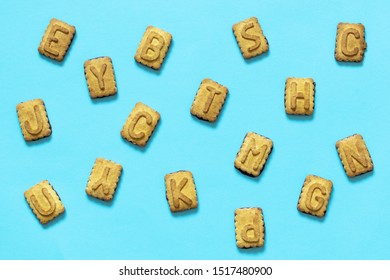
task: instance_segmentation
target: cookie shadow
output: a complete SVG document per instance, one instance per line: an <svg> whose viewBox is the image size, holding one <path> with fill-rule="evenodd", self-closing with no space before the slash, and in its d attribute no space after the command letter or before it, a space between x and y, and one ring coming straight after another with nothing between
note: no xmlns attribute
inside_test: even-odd
<svg viewBox="0 0 390 280"><path fill-rule="evenodd" d="M171 215L174 217L184 217L190 215L192 215L198 213L199 209L199 205L198 207L191 209L183 211L177 212L171 212Z"/></svg>
<svg viewBox="0 0 390 280"><path fill-rule="evenodd" d="M58 61L54 59L48 57L38 52L38 56L44 60L53 64L56 65L63 67L65 63L68 59L72 52L73 46L75 43L77 39L77 32L76 32L65 55L63 60L62 61Z"/></svg>
<svg viewBox="0 0 390 280"><path fill-rule="evenodd" d="M154 69L138 62L134 59L134 63L138 65L138 67L139 67L147 72L152 73L155 75L159 76L165 67L165 64L167 64L170 57L170 53L173 52L174 44L174 43L173 39L172 39L169 47L162 63L159 69Z"/></svg>
<svg viewBox="0 0 390 280"><path fill-rule="evenodd" d="M245 63L249 65L265 59L270 56L270 50L268 50L268 51L257 56L250 58L245 59L243 56Z"/></svg>
<svg viewBox="0 0 390 280"><path fill-rule="evenodd" d="M52 137L50 134L50 136L42 138L37 140L31 141L25 141L25 144L30 147L37 145L41 145L51 142Z"/></svg>
<svg viewBox="0 0 390 280"><path fill-rule="evenodd" d="M248 248L241 248L237 247L237 251L238 250L240 254L252 255L264 253L265 249L265 243L264 246L260 247Z"/></svg>
<svg viewBox="0 0 390 280"><path fill-rule="evenodd" d="M286 114L288 119L292 121L304 121L302 122L312 121L314 118L314 111L313 114L309 115L296 115Z"/></svg>
<svg viewBox="0 0 390 280"><path fill-rule="evenodd" d="M349 182L353 183L361 181L373 176L375 171L373 169L372 171L353 177L346 176L348 177Z"/></svg>
<svg viewBox="0 0 390 280"><path fill-rule="evenodd" d="M364 59L360 62L350 62L338 61L336 60L337 65L342 67L359 68L363 66L364 60Z"/></svg>
<svg viewBox="0 0 390 280"><path fill-rule="evenodd" d="M109 103L113 102L118 99L118 93L115 94L110 96L98 98L89 98L91 99L91 103L96 104Z"/></svg>
<svg viewBox="0 0 390 280"><path fill-rule="evenodd" d="M44 229L46 229L52 227L56 225L65 219L67 214L66 209L65 211L55 218L49 222L45 224L41 224Z"/></svg>
<svg viewBox="0 0 390 280"><path fill-rule="evenodd" d="M315 221L321 223L323 223L325 220L326 214L322 217L320 217L309 214L304 213L298 210L297 210L300 216L310 220ZM328 206L326 207L329 207L329 203Z"/></svg>

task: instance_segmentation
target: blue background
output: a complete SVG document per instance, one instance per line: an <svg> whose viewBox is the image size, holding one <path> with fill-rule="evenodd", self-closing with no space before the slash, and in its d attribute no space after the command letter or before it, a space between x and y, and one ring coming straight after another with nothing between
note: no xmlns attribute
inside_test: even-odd
<svg viewBox="0 0 390 280"><path fill-rule="evenodd" d="M0 259L390 259L389 185L388 166L390 136L388 122L390 77L389 57L389 1L344 0L312 1L307 0L221 1L20 1L2 0L0 4L1 73L0 131ZM262 174L255 180L235 170L233 163L244 136L250 130L273 139L274 148ZM234 211L237 207L263 207L266 227L265 248L240 251L235 245ZM335 148L335 141L355 133L363 134L374 163L374 172L351 180L346 176ZM172 215L165 197L164 175L181 169L190 170L194 175L199 201L199 209ZM96 157L107 158L123 165L123 173L113 201L108 204L88 197L84 191ZM23 192L43 179L49 180L59 194L66 208L65 214L45 226L40 225L24 199ZM339 22L360 22L365 25L368 48L362 64L339 64L334 58L336 29ZM139 148L121 139L120 131L133 106L140 101L161 113L161 121L146 148ZM161 70L157 72L138 65L133 58L144 31L149 24L171 32L174 40ZM23 140L15 108L18 103L36 98L44 99L53 131L51 138L32 143ZM202 78L210 78L228 87L229 95L216 124L210 124L191 117L190 108ZM325 219L320 219L301 214L296 208L303 181L309 173L333 180L334 188ZM112 57L118 89L117 96L91 101L83 72L83 61L100 56ZM36 48L52 16L75 26L77 33L64 62L58 63L40 56ZM286 77L312 77L316 83L315 110L313 117L288 117L284 110L284 88ZM251 16L257 16L269 43L270 51L261 57L246 61L241 55L232 31L232 25Z"/></svg>

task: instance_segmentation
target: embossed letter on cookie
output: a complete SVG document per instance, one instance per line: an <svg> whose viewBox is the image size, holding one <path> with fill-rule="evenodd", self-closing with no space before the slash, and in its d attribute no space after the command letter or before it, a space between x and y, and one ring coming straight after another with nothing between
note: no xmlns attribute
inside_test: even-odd
<svg viewBox="0 0 390 280"><path fill-rule="evenodd" d="M165 177L166 193L166 197L171 211L175 212L187 210L198 207L198 205L196 189L193 177L191 172L187 171L178 171L178 172L167 174Z"/></svg>
<svg viewBox="0 0 390 280"><path fill-rule="evenodd" d="M242 21L234 25L233 26L233 31L241 51L244 58L251 58L261 54L268 51L269 48L267 39L264 35L257 18L253 17Z"/></svg>
<svg viewBox="0 0 390 280"><path fill-rule="evenodd" d="M336 146L338 153L343 165L344 169L346 173L349 177L354 177L358 175L366 173L373 170L373 163L370 155L362 136L360 134L356 134L351 136L338 141L337 140Z"/></svg>
<svg viewBox="0 0 390 280"><path fill-rule="evenodd" d="M114 71L112 63L111 58L107 57L100 57L95 59L87 60L84 64L84 70L87 83L91 98L97 98L109 96L116 94L117 90Z"/></svg>
<svg viewBox="0 0 390 280"><path fill-rule="evenodd" d="M308 175L305 180L304 185L303 185L298 203L298 210L305 213L316 216L321 217L325 215L328 203L332 190L332 182L323 178L316 176L312 175Z"/></svg>
<svg viewBox="0 0 390 280"><path fill-rule="evenodd" d="M286 80L285 91L285 109L287 114L302 115L311 115L314 110L314 102L315 84L312 78L289 78Z"/></svg>
<svg viewBox="0 0 390 280"><path fill-rule="evenodd" d="M44 34L41 42L38 48L39 53L43 55L58 61L62 61L64 58L73 39L74 35L76 31L75 27L68 24L59 20L52 18Z"/></svg>
<svg viewBox="0 0 390 280"><path fill-rule="evenodd" d="M21 103L16 106L18 117L22 131L23 136L26 141L31 141L40 139L51 135L51 126L48 119L44 102L40 99L37 99Z"/></svg>
<svg viewBox="0 0 390 280"><path fill-rule="evenodd" d="M161 66L168 50L171 42L172 38L171 34L161 29L152 26L148 26L146 30L140 43L135 55L135 60L140 63L153 69L158 70Z"/></svg>
<svg viewBox="0 0 390 280"><path fill-rule="evenodd" d="M86 192L87 194L102 200L111 200L115 192L122 170L122 166L112 161L101 158L97 158L94 165L87 185Z"/></svg>
<svg viewBox="0 0 390 280"><path fill-rule="evenodd" d="M225 101L228 92L227 88L209 79L204 79L201 84L196 95L191 108L191 114L201 119L206 120L210 122L215 122L218 116Z"/></svg>
<svg viewBox="0 0 390 280"><path fill-rule="evenodd" d="M59 215L64 212L65 209L58 195L51 185L47 180L44 180L30 188L29 190L25 191L24 195L33 212L42 224L45 224L52 220Z"/></svg>
<svg viewBox="0 0 390 280"><path fill-rule="evenodd" d="M364 57L364 53L367 47L365 39L365 28L363 24L339 23L338 26L336 38L335 56L336 60L340 61L353 62L361 62Z"/></svg>
<svg viewBox="0 0 390 280"><path fill-rule="evenodd" d="M235 223L236 241L237 247L246 249L253 247L260 247L264 246L265 233L265 229L263 217L262 210L261 208L240 208L235 210Z"/></svg>
<svg viewBox="0 0 390 280"><path fill-rule="evenodd" d="M253 132L246 133L246 135L239 151L237 154L234 164L236 168L247 175L255 177L259 175L264 167L270 153L271 153L273 144L270 139L257 134Z"/></svg>
<svg viewBox="0 0 390 280"><path fill-rule="evenodd" d="M136 104L125 123L121 132L122 137L132 143L139 146L145 146L147 142L154 130L160 118L160 114L156 111L151 108L140 102Z"/></svg>

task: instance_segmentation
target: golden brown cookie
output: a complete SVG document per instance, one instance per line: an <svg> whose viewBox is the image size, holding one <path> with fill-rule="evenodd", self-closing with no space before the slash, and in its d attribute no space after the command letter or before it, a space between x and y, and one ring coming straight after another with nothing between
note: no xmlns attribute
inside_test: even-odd
<svg viewBox="0 0 390 280"><path fill-rule="evenodd" d="M287 114L300 115L312 115L314 108L314 104L315 84L314 80L310 78L287 78L285 86L285 110Z"/></svg>
<svg viewBox="0 0 390 280"><path fill-rule="evenodd" d="M303 185L298 203L298 210L305 213L316 216L321 217L325 215L327 208L328 203L332 190L332 181L316 176L312 175L308 175L305 180L304 185Z"/></svg>
<svg viewBox="0 0 390 280"><path fill-rule="evenodd" d="M107 200L112 200L113 196L114 195L120 178L122 170L122 166L112 161L101 158L97 158L94 165L87 184L86 192L87 194L99 199L109 201Z"/></svg>
<svg viewBox="0 0 390 280"><path fill-rule="evenodd" d="M19 121L23 136L26 141L32 141L40 139L46 137L50 136L52 131L50 123L47 114L46 110L45 105L42 99L37 99L20 103L16 107Z"/></svg>
<svg viewBox="0 0 390 280"><path fill-rule="evenodd" d="M91 98L99 98L113 95L117 93L117 89L116 84L114 71L112 63L111 58L107 57L101 57L88 60L84 63L84 71L87 83Z"/></svg>
<svg viewBox="0 0 390 280"><path fill-rule="evenodd" d="M264 35L257 18L255 16L250 18L242 21L238 23L233 25L233 31L236 38L237 42L244 57L245 58L251 58L259 55L263 53L268 51L269 48L267 39Z"/></svg>
<svg viewBox="0 0 390 280"><path fill-rule="evenodd" d="M187 171L178 171L178 172L167 174L165 177L166 192L166 196L169 205L172 212L177 212L192 209L198 207L197 193L193 177L191 172Z"/></svg>
<svg viewBox="0 0 390 280"><path fill-rule="evenodd" d="M373 170L373 163L369 152L364 141L362 136L359 134L355 134L351 136L338 141L337 140L336 146L338 153L343 165L344 169L346 173L349 177L354 177L358 175L366 173Z"/></svg>
<svg viewBox="0 0 390 280"><path fill-rule="evenodd" d="M225 101L228 92L227 88L210 79L204 79L201 84L198 90L194 100L190 111L192 115L204 120L211 122L215 122L218 116Z"/></svg>
<svg viewBox="0 0 390 280"><path fill-rule="evenodd" d="M148 26L145 32L134 57L136 61L140 63L153 69L158 70L161 66L168 50L173 36L169 33L161 29L152 26Z"/></svg>
<svg viewBox="0 0 390 280"><path fill-rule="evenodd" d="M272 150L273 145L272 140L269 139L253 132L250 132L246 134L241 147L236 157L234 164L236 168L247 175L256 177L260 174L263 169L268 158Z"/></svg>
<svg viewBox="0 0 390 280"><path fill-rule="evenodd" d="M265 236L265 228L262 210L261 208L240 208L235 210L235 225L236 241L237 247L247 249L247 248L260 247L264 246Z"/></svg>
<svg viewBox="0 0 390 280"><path fill-rule="evenodd" d="M43 55L58 61L62 61L64 58L73 39L74 35L76 31L75 27L68 24L62 21L52 18L44 34L40 44L38 48L39 53Z"/></svg>
<svg viewBox="0 0 390 280"><path fill-rule="evenodd" d="M363 24L339 23L338 25L336 38L335 55L336 60L340 61L351 62L361 62L364 57L364 53L367 47L365 39L365 28Z"/></svg>
<svg viewBox="0 0 390 280"><path fill-rule="evenodd" d="M33 212L41 223L45 224L52 220L62 213L63 213L65 209L58 195L50 183L46 180L44 180L24 192L24 195L27 201Z"/></svg>
<svg viewBox="0 0 390 280"><path fill-rule="evenodd" d="M145 146L150 137L159 121L160 117L159 113L146 105L140 102L135 105L135 106L130 114L123 127L121 132L121 136L125 139L134 144L140 146Z"/></svg>

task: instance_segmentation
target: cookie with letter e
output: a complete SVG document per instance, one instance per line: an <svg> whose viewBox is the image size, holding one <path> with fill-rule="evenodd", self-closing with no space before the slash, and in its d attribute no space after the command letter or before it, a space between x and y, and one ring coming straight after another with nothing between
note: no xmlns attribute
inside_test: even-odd
<svg viewBox="0 0 390 280"><path fill-rule="evenodd" d="M128 141L134 144L142 147L145 146L153 132L158 123L160 118L160 114L156 111L144 104L140 102L138 102L133 109L125 123L123 127L121 132L121 136Z"/></svg>
<svg viewBox="0 0 390 280"><path fill-rule="evenodd" d="M302 188L298 203L298 210L304 213L309 214L314 216L323 217L326 212L328 203L332 190L332 181L316 176L312 175L308 175L305 180Z"/></svg>
<svg viewBox="0 0 390 280"><path fill-rule="evenodd" d="M192 209L198 207L198 202L196 189L192 173L188 171L180 171L172 173L165 175L166 196L171 212L177 212Z"/></svg>
<svg viewBox="0 0 390 280"><path fill-rule="evenodd" d="M64 205L62 203L60 198L50 183L46 179L37 184L32 187L26 191L24 193L25 198L33 212L41 223L45 224L52 220L65 211Z"/></svg>
<svg viewBox="0 0 390 280"><path fill-rule="evenodd" d="M312 115L314 110L314 105L315 83L312 78L287 78L285 86L285 110L287 114L298 115Z"/></svg>
<svg viewBox="0 0 390 280"><path fill-rule="evenodd" d="M196 116L197 118L205 120L211 122L215 122L224 104L226 97L228 93L228 89L216 82L210 79L204 79L201 84L198 90L194 100L190 111L192 115Z"/></svg>
<svg viewBox="0 0 390 280"><path fill-rule="evenodd" d="M161 69L160 68L168 51L172 38L171 34L161 29L152 26L148 26L145 32L134 57L137 62L142 64L155 70Z"/></svg>
<svg viewBox="0 0 390 280"><path fill-rule="evenodd" d="M233 31L237 42L239 46L243 56L246 59L254 57L259 55L268 51L269 47L267 39L264 35L257 18L256 17L252 17L242 21L238 23L233 25Z"/></svg>
<svg viewBox="0 0 390 280"><path fill-rule="evenodd" d="M253 132L250 132L246 134L240 149L236 156L234 164L235 168L236 168L243 173L250 176L255 177L259 176L264 167L269 156L272 150L273 144L272 140L260 135Z"/></svg>
<svg viewBox="0 0 390 280"><path fill-rule="evenodd" d="M343 165L344 169L346 173L349 177L353 177L372 171L374 167L371 157L364 140L360 134L355 134L343 139L336 142L336 147L341 161Z"/></svg>
<svg viewBox="0 0 390 280"><path fill-rule="evenodd" d="M116 84L114 71L111 58L107 57L99 57L85 61L84 66L84 71L89 91L91 98L99 98L114 95L117 93L117 89Z"/></svg>
<svg viewBox="0 0 390 280"><path fill-rule="evenodd" d="M339 23L337 30L335 52L335 57L337 61L350 62L360 62L363 60L365 51L367 47L365 39L365 28L363 24Z"/></svg>
<svg viewBox="0 0 390 280"><path fill-rule="evenodd" d="M64 58L71 44L74 37L76 31L75 27L57 19L53 18L50 22L43 36L38 49L39 53L45 56L58 61L62 61Z"/></svg>
<svg viewBox="0 0 390 280"><path fill-rule="evenodd" d="M265 238L265 226L263 217L263 213L261 208L240 208L235 210L235 225L236 243L237 247L245 249L256 247L260 247L264 246Z"/></svg>

